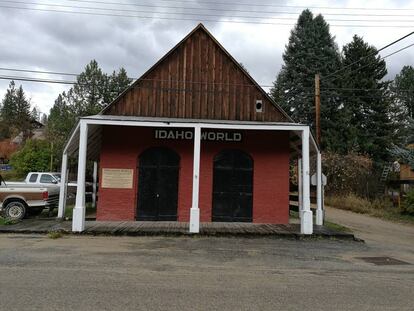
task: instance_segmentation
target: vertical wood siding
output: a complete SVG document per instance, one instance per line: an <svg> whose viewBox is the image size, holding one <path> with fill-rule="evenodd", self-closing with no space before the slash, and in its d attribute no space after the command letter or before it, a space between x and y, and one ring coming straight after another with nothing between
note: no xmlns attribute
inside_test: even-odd
<svg viewBox="0 0 414 311"><path fill-rule="evenodd" d="M192 34L142 77L134 83L132 87L107 108L103 114L112 115L121 115L155 117L233 120L254 121L268 121L289 122L285 115L269 101L261 89L254 84L246 74L242 71L203 27L199 27ZM262 100L264 105L261 113L256 112L255 106L256 100Z"/></svg>

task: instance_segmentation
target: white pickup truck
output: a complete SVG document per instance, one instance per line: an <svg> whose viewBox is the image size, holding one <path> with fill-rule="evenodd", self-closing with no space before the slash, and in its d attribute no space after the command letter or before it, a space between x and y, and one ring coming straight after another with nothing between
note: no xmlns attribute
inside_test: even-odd
<svg viewBox="0 0 414 311"><path fill-rule="evenodd" d="M23 182L9 182L9 184L29 184L33 185L52 184L56 185L60 184L61 178L61 174L56 172L29 172Z"/></svg>
<svg viewBox="0 0 414 311"><path fill-rule="evenodd" d="M57 207L59 198L59 188L55 186L37 185L32 185L24 183L16 184L12 184L6 183L0 175L0 211L7 219L18 220L22 219L29 214L35 215L41 213L46 208L50 211Z"/></svg>

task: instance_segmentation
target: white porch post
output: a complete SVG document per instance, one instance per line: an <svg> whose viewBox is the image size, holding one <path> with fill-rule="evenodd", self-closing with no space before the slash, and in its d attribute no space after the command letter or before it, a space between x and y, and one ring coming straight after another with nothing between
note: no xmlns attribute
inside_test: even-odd
<svg viewBox="0 0 414 311"><path fill-rule="evenodd" d="M73 211L72 232L82 232L85 227L85 185L86 165L87 147L88 127L85 121L81 120L80 123L79 151L78 160L77 190L76 195L76 202Z"/></svg>
<svg viewBox="0 0 414 311"><path fill-rule="evenodd" d="M93 166L93 184L92 201L92 205L95 209L96 208L96 204L97 188L97 179L98 165L97 161L94 161Z"/></svg>
<svg viewBox="0 0 414 311"><path fill-rule="evenodd" d="M322 205L322 165L321 154L318 150L317 155L317 169L316 173L317 183L317 200L316 221L316 225L323 225L324 215L323 216L324 213Z"/></svg>
<svg viewBox="0 0 414 311"><path fill-rule="evenodd" d="M302 234L313 234L313 219L312 212L310 208L310 178L309 141L309 136L310 132L308 127L302 130L302 192L302 204L301 231Z"/></svg>
<svg viewBox="0 0 414 311"><path fill-rule="evenodd" d="M65 212L66 203L67 183L67 167L68 157L66 152L64 152L62 158L61 175L60 188L59 197L58 214L57 218L59 219L63 219Z"/></svg>
<svg viewBox="0 0 414 311"><path fill-rule="evenodd" d="M298 160L298 210L299 218L303 217L302 216L303 207L302 194L302 160L300 157Z"/></svg>
<svg viewBox="0 0 414 311"><path fill-rule="evenodd" d="M194 143L193 166L193 175L192 198L192 206L190 210L190 224L189 233L199 233L200 222L199 199L199 181L200 159L200 151L201 129L199 125L194 128Z"/></svg>

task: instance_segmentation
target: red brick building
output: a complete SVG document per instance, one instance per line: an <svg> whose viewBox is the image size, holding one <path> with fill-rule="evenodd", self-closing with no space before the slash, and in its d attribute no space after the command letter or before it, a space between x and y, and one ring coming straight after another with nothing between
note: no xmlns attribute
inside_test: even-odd
<svg viewBox="0 0 414 311"><path fill-rule="evenodd" d="M86 160L95 160L95 177L97 181L97 220L152 221L174 221L189 222L189 232L198 232L200 223L214 221L268 223L284 224L289 222L289 164L291 159L301 158L301 216L303 233L312 233L312 214L309 201L309 158L310 148L319 153L308 126L294 123L240 65L214 38L201 23L188 35L98 115L82 118L71 136L63 154L62 179L65 180L67 157L78 152L78 189L73 218L73 231L83 231L85 207L84 191ZM59 216L64 214L65 182L62 182Z"/></svg>

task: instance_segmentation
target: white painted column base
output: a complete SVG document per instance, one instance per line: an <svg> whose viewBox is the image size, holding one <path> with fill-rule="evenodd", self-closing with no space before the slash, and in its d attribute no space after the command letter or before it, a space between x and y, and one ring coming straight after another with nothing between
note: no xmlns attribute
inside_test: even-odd
<svg viewBox="0 0 414 311"><path fill-rule="evenodd" d="M85 207L75 207L73 210L72 230L74 232L80 232L84 231L85 227Z"/></svg>
<svg viewBox="0 0 414 311"><path fill-rule="evenodd" d="M200 212L199 208L191 208L190 211L190 225L189 232L192 233L199 233L200 226L199 224L200 216Z"/></svg>
<svg viewBox="0 0 414 311"><path fill-rule="evenodd" d="M314 233L313 232L313 218L312 211L309 211L305 210L302 212L301 225L301 234L305 234L305 235Z"/></svg>
<svg viewBox="0 0 414 311"><path fill-rule="evenodd" d="M323 225L324 215L324 211L322 210L317 209L316 211L316 215L315 224L318 225Z"/></svg>

